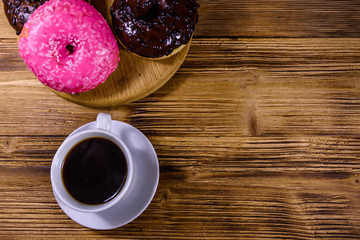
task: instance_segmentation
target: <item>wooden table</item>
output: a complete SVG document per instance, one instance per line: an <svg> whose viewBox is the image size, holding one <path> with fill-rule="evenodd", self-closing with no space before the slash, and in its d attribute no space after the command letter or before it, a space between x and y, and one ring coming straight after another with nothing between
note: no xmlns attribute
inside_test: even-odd
<svg viewBox="0 0 360 240"><path fill-rule="evenodd" d="M182 67L168 83L150 96L126 105L104 109L89 108L69 102L45 88L27 68L18 54L16 37L1 11L0 22L0 239L247 239L360 239L360 2L355 0L252 0L198 0L201 6L199 22L189 53ZM126 226L110 231L96 231L85 228L69 219L57 205L51 189L49 170L53 155L67 135L80 126L95 119L99 112L109 112L114 119L129 123L141 130L151 141L158 155L161 174L157 192L152 202L142 215Z"/></svg>

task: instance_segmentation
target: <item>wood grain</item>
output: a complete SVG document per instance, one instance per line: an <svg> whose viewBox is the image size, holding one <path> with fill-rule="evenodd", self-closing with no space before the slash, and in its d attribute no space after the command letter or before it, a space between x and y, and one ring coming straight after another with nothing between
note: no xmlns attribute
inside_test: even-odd
<svg viewBox="0 0 360 240"><path fill-rule="evenodd" d="M196 36L201 37L222 37L226 36L239 37L360 37L360 31L359 20L360 2L352 0L307 0L300 2L296 0L257 0L253 1L241 0L220 0L216 1L208 0L199 0L200 6L200 15L199 24L196 32Z"/></svg>
<svg viewBox="0 0 360 240"><path fill-rule="evenodd" d="M182 66L172 79L154 93L140 100L120 106L99 109L84 107L61 98L43 86L27 68L18 55L16 37L5 31L6 25L0 20L0 153L0 239L244 239L360 239L360 76L359 1L324 0L304 1L287 0L247 1L200 1L200 21L188 54ZM141 130L152 142L159 158L160 168L160 183L154 199L142 215L126 226L110 231L95 231L82 227L68 218L58 206L52 194L49 174L52 157L66 136L78 127L95 119L100 111L110 113L114 119L129 123Z"/></svg>
<svg viewBox="0 0 360 240"><path fill-rule="evenodd" d="M107 108L116 118L138 126L146 133L164 136L200 136L204 134L214 136L279 136L330 135L359 136L360 123L356 120L360 117L359 107L360 99L358 75L360 71L360 42L357 38L333 39L304 39L195 39L184 64L170 82L150 96L134 103L114 108ZM15 40L8 40L0 43L6 51L2 51L0 69L2 78L0 96L6 104L0 106L0 111L5 115L0 121L0 131L4 134L17 134L20 129L23 134L38 135L37 119L41 117L42 121L53 126L41 131L45 134L69 134L71 129L94 119L99 110L87 108L65 102L39 83L27 69L18 55Z"/></svg>
<svg viewBox="0 0 360 240"><path fill-rule="evenodd" d="M300 2L297 0L255 0L251 1L245 0L196 0L200 4L199 13L199 23L196 28L195 37L303 37L360 37L359 15L360 9L360 2L355 0L307 0ZM0 28L1 37L8 38L12 38L16 36L14 31L6 21L3 11L0 11L0 17L1 21ZM0 5L0 9L2 9L3 4L1 0ZM96 5L97 0L91 2Z"/></svg>
<svg viewBox="0 0 360 240"><path fill-rule="evenodd" d="M181 140L177 137L164 138L155 137L151 138L160 159L161 171L160 184L156 195L149 207L136 221L116 230L98 232L85 229L70 221L59 209L54 201L48 176L51 155L45 151L39 151L37 156L19 151L27 145L44 145L43 140L24 136L12 138L20 149L9 148L16 156L8 154L8 159L15 158L22 162L1 161L0 194L0 233L4 236L15 236L19 234L30 234L34 238L45 238L52 234L64 237L71 234L71 238L101 238L106 236L120 239L129 237L139 239L149 238L160 239L187 239L212 238L225 239L242 238L246 239L277 238L306 239L320 238L335 239L350 237L359 238L359 169L358 156L353 156L352 151L359 148L359 140L351 138L346 139L334 137L295 138L243 137L222 138L206 137ZM47 150L54 151L63 137L52 137L47 146ZM39 159L49 160L39 163ZM4 136L0 141L7 141Z"/></svg>
<svg viewBox="0 0 360 240"><path fill-rule="evenodd" d="M215 39L195 39L184 63L173 79L153 94L139 101L119 107L103 109L116 119L130 123L144 132L153 144L159 157L161 174L159 188L149 208L135 221L119 229L98 232L86 229L68 219L57 206L51 191L49 172L52 156L68 134L80 125L94 120L99 110L79 106L58 97L29 76L26 68L17 56L15 40L3 40L0 62L5 64L10 59L17 64L0 68L2 78L0 92L0 111L3 116L0 120L0 166L2 174L0 181L0 236L11 239L31 234L33 239L52 237L80 239L114 238L129 239L280 239L330 239L359 238L360 228L359 183L360 179L359 140L360 95L357 81L360 68L360 43L357 38L334 39ZM30 178L31 182L23 181Z"/></svg>

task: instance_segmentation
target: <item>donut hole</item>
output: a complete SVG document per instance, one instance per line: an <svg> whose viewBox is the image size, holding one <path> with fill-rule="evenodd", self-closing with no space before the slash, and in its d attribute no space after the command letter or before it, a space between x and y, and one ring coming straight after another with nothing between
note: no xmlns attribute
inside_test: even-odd
<svg viewBox="0 0 360 240"><path fill-rule="evenodd" d="M57 40L57 39L53 41L49 41L53 44L52 47L52 53L53 57L57 63L58 64L62 66L72 64L75 58L75 54L78 48L77 44L73 41L73 39L68 40L66 39L61 39Z"/></svg>
<svg viewBox="0 0 360 240"><path fill-rule="evenodd" d="M70 55L74 53L75 49L74 50L75 47L73 45L69 44L68 43L65 47L68 52L68 55Z"/></svg>

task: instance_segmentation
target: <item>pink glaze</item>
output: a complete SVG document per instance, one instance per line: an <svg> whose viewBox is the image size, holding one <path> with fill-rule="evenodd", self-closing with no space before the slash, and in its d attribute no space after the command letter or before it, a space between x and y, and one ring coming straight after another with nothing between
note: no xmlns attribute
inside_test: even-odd
<svg viewBox="0 0 360 240"><path fill-rule="evenodd" d="M50 0L38 8L30 17L23 29L20 35L19 46L20 55L24 60L28 67L38 78L42 83L58 91L73 93L88 91L103 83L107 78L116 68L120 59L117 42L109 26L103 17L94 7L82 0Z"/></svg>

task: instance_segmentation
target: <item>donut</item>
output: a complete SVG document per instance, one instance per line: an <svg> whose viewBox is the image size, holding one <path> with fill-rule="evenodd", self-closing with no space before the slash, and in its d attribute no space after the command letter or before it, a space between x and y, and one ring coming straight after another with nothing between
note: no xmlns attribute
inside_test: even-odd
<svg viewBox="0 0 360 240"><path fill-rule="evenodd" d="M107 78L116 68L120 59L117 42L109 26L101 14L91 5L81 0L51 0L39 7L29 18L25 24L19 38L19 53L28 67L38 78L43 84L55 90L74 94L75 93L88 91L94 88L106 80Z"/></svg>
<svg viewBox="0 0 360 240"><path fill-rule="evenodd" d="M195 0L114 0L110 10L114 31L120 43L129 51L143 57L155 59L173 55L176 52L190 41L198 21L198 5Z"/></svg>
<svg viewBox="0 0 360 240"><path fill-rule="evenodd" d="M11 26L16 30L16 34L19 35L22 29L24 24L26 23L29 17L35 10L36 9L43 4L49 0L3 0L5 14Z"/></svg>

